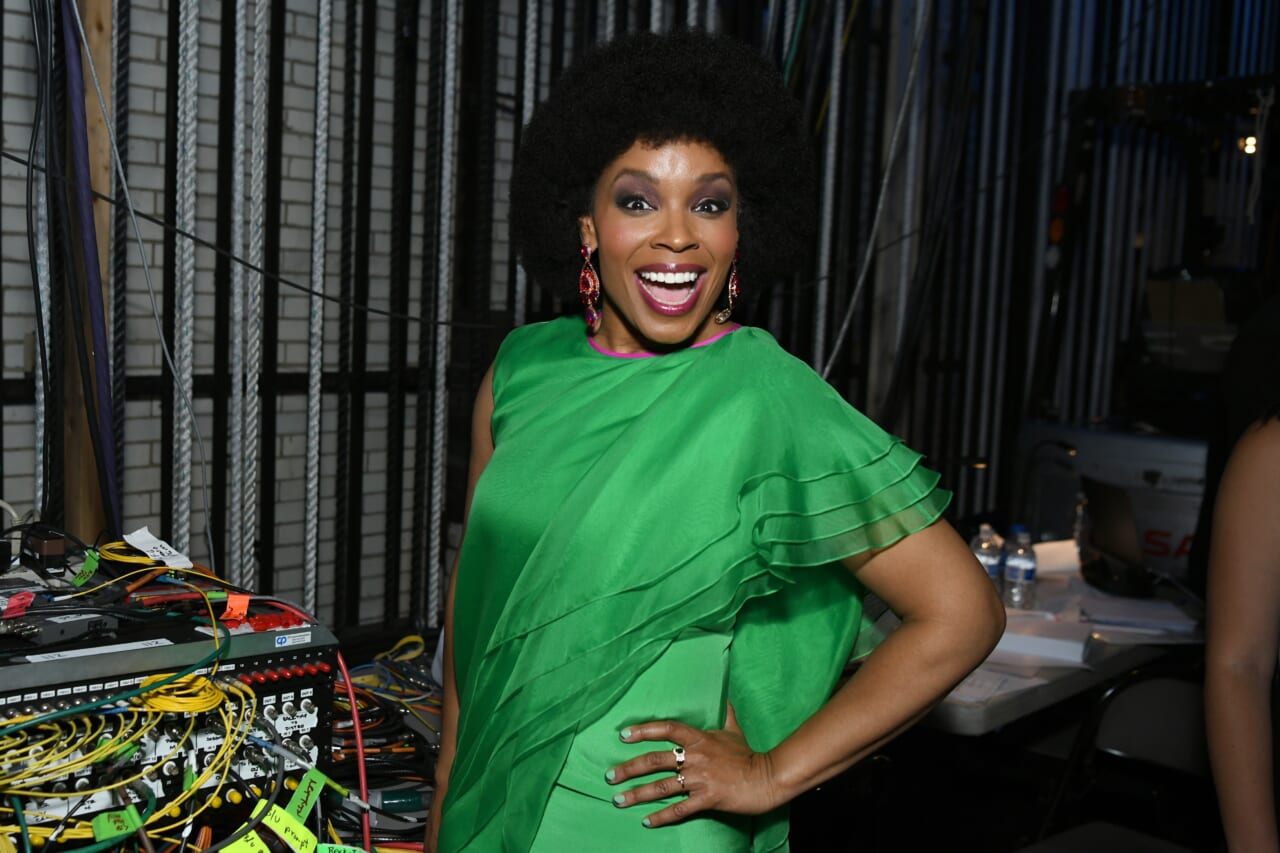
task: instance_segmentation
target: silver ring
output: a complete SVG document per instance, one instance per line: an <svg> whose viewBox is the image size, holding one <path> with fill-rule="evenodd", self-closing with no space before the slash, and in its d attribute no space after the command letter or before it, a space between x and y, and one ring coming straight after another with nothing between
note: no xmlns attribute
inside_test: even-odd
<svg viewBox="0 0 1280 853"><path fill-rule="evenodd" d="M677 781L681 787L682 791L687 791L686 784L686 779L683 773L677 775Z"/></svg>
<svg viewBox="0 0 1280 853"><path fill-rule="evenodd" d="M676 764L676 769L680 771L686 760L686 756L684 747L680 746L675 746L672 750Z"/></svg>

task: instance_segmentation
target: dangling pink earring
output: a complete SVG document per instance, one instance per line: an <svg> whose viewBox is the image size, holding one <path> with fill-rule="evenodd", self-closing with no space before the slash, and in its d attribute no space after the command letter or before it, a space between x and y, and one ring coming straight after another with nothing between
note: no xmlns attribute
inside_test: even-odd
<svg viewBox="0 0 1280 853"><path fill-rule="evenodd" d="M581 300L584 306L585 319L591 333L597 331L601 318L598 303L600 295L600 283L599 278L591 263L591 248L584 243L579 250L584 261L579 280L579 291Z"/></svg>
<svg viewBox="0 0 1280 853"><path fill-rule="evenodd" d="M728 306L716 314L714 319L717 324L725 324L729 320L736 305L740 294L740 283L736 266L739 254L735 251L735 256L731 266L731 271L727 287L728 295Z"/></svg>

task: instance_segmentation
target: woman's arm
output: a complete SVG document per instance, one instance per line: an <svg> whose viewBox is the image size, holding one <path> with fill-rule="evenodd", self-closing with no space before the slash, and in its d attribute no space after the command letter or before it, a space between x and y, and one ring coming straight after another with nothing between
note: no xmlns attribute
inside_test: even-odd
<svg viewBox="0 0 1280 853"><path fill-rule="evenodd" d="M456 750L456 734L459 716L459 707L453 663L452 638L454 592L461 551L461 540L449 579L444 626L442 724L440 735L440 748L435 771L435 783L432 804L428 818L425 846L426 853L434 853L440 826L440 813L448 787L449 776ZM464 536L476 482L493 454L494 446L490 424L494 406L492 387L492 365L484 376L473 406L471 437L471 450L463 526Z"/></svg>
<svg viewBox="0 0 1280 853"><path fill-rule="evenodd" d="M871 654L850 680L790 736L767 754L750 751L731 715L724 731L704 732L677 722L663 721L631 727L627 741L666 740L685 746L685 798L646 819L649 826L663 826L707 809L741 813L764 813L845 770L914 723L987 656L1003 632L1005 612L985 573L956 532L943 520L884 549L849 561L849 568L902 618L902 624ZM615 782L673 767L671 751L647 754L615 768ZM673 775L621 794L620 807L683 793Z"/></svg>
<svg viewBox="0 0 1280 853"><path fill-rule="evenodd" d="M786 801L843 771L879 748L917 721L987 657L1002 636L1006 614L995 589L963 540L946 521L940 521L865 560L861 567L852 566L859 579L890 606L903 622L879 646L829 702L770 754L775 776Z"/></svg>
<svg viewBox="0 0 1280 853"><path fill-rule="evenodd" d="M1272 771L1272 742L1270 692L1280 644L1280 420L1249 428L1236 444L1225 468L1214 509L1212 541L1208 573L1206 671L1206 721L1210 757L1228 848L1232 851L1275 851L1278 846Z"/></svg>

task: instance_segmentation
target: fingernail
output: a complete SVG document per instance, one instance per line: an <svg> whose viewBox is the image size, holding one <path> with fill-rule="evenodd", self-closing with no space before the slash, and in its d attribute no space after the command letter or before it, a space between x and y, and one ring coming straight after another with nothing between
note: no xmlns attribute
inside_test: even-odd
<svg viewBox="0 0 1280 853"><path fill-rule="evenodd" d="M652 826L650 819L646 817L642 821L643 826L647 828L651 828Z"/></svg>
<svg viewBox="0 0 1280 853"><path fill-rule="evenodd" d="M613 797L613 803L617 806L622 807L625 803L625 796L622 794L618 794Z"/></svg>
<svg viewBox="0 0 1280 853"><path fill-rule="evenodd" d="M616 771L613 769L609 769L605 775L607 781L611 783L615 781L616 777Z"/></svg>
<svg viewBox="0 0 1280 853"><path fill-rule="evenodd" d="M631 736L631 730L629 727L621 730L619 734L622 740L628 740Z"/></svg>

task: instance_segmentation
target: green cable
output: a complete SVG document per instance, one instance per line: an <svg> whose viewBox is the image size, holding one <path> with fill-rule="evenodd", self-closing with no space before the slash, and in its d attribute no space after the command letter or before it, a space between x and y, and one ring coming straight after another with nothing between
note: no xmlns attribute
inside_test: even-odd
<svg viewBox="0 0 1280 853"><path fill-rule="evenodd" d="M791 44L785 64L784 75L784 82L790 84L793 67L798 51L801 31L804 23L808 4L808 0L801 0Z"/></svg>
<svg viewBox="0 0 1280 853"><path fill-rule="evenodd" d="M23 846L24 853L32 853L32 846L28 828L20 799L16 796L11 796L10 800L12 804L20 830L20 835Z"/></svg>

